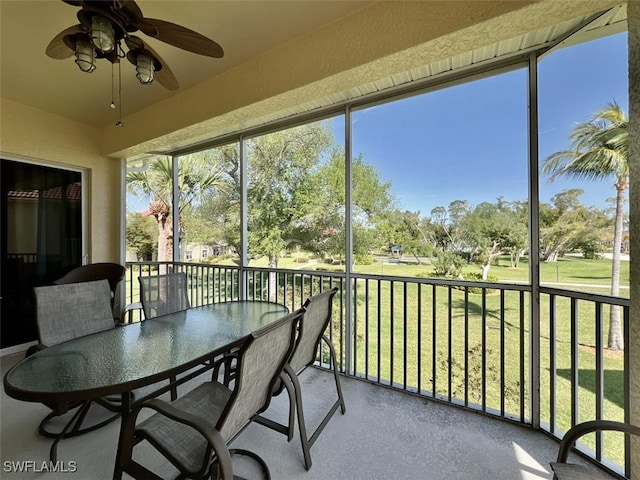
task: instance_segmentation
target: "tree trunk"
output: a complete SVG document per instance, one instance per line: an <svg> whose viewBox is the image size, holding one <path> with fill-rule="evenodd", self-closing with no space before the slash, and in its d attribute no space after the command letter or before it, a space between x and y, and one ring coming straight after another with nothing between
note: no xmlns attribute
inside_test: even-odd
<svg viewBox="0 0 640 480"><path fill-rule="evenodd" d="M173 259L173 244L172 221L170 216L158 215L156 217L158 224L158 262L171 262ZM159 268L159 273L163 274L167 273L167 268L166 264L161 264Z"/></svg>
<svg viewBox="0 0 640 480"><path fill-rule="evenodd" d="M612 268L611 291L611 296L619 296L621 250L624 216L625 192L627 185L626 177L619 177L616 182L616 190L617 190L616 203L615 226L614 233L612 259ZM620 317L620 306L612 306L610 312L610 316L608 342L608 348L612 350L620 350L624 349L624 341Z"/></svg>
<svg viewBox="0 0 640 480"><path fill-rule="evenodd" d="M556 251L552 251L554 252L549 253L545 261L548 262L557 262L559 255L560 254Z"/></svg>
<svg viewBox="0 0 640 480"><path fill-rule="evenodd" d="M482 265L482 280L485 281L487 279L491 264L490 262L486 263L488 264Z"/></svg>

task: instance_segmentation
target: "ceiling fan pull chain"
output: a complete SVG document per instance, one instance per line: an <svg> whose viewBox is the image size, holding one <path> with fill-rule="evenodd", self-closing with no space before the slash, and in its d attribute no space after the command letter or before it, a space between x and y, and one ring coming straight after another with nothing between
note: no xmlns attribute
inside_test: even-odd
<svg viewBox="0 0 640 480"><path fill-rule="evenodd" d="M111 66L111 71L112 69L111 76L111 84L112 82L111 89L111 102L110 107L115 110L116 106L114 100L115 87L114 80L114 63L112 63Z"/></svg>
<svg viewBox="0 0 640 480"><path fill-rule="evenodd" d="M117 61L118 65L118 100L119 118L117 122L116 121L116 126L124 127L122 120L122 85L121 68L121 64L120 60Z"/></svg>

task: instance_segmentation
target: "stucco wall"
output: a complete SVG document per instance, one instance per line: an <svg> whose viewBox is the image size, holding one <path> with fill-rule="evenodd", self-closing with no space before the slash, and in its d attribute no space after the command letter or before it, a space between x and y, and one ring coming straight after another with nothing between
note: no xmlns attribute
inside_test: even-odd
<svg viewBox="0 0 640 480"><path fill-rule="evenodd" d="M640 251L640 1L635 0L628 3L629 81L629 147L630 177L630 209L631 233L630 237L631 245L630 281L631 289L630 339L627 346L630 357L630 376L631 420L633 424L640 426L640 296L640 263L639 259ZM640 441L637 437L632 440L632 479L640 479Z"/></svg>
<svg viewBox="0 0 640 480"><path fill-rule="evenodd" d="M29 107L3 99L0 108L2 123L0 142L0 151L14 160L26 159L53 165L65 165L87 169L89 182L89 203L88 253L90 262L111 261L119 262L120 194L120 160L109 159L100 155L98 147L100 136L100 130Z"/></svg>

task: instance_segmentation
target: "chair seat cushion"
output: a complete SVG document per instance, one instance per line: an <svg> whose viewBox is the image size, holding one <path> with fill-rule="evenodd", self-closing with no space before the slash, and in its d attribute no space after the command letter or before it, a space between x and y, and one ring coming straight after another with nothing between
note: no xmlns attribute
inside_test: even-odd
<svg viewBox="0 0 640 480"><path fill-rule="evenodd" d="M577 464L565 463L560 463L552 462L550 465L559 480L603 480L607 478L599 474L596 471Z"/></svg>
<svg viewBox="0 0 640 480"><path fill-rule="evenodd" d="M207 443L204 437L194 429L184 424L175 421L163 415L156 413L136 426L136 435L147 439L158 448L165 451L191 472L196 472L203 466ZM171 404L179 409L198 416L215 427L223 409L227 403L232 392L225 386L217 382L205 382L175 401Z"/></svg>

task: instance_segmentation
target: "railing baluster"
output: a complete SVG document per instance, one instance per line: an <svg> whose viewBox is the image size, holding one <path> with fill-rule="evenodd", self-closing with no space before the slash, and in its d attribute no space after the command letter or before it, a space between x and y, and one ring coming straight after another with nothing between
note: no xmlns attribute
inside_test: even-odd
<svg viewBox="0 0 640 480"><path fill-rule="evenodd" d="M417 287L417 357L417 391L420 395L422 392L422 288L423 284L418 284Z"/></svg>
<svg viewBox="0 0 640 480"><path fill-rule="evenodd" d="M579 378L578 343L578 300L574 298L571 298L571 305L570 309L571 335L570 343L571 347L571 372L570 376L571 380L571 426L578 424L578 404L579 388L578 384Z"/></svg>
<svg viewBox="0 0 640 480"><path fill-rule="evenodd" d="M381 327L382 329L381 321L381 282L382 281L378 280L377 285L377 380L379 384L381 380Z"/></svg>
<svg viewBox="0 0 640 480"><path fill-rule="evenodd" d="M436 398L437 386L437 317L437 296L436 287L435 283L432 287L432 323L431 327L432 331L432 341L431 350L432 360L431 358L432 366L432 397Z"/></svg>
<svg viewBox="0 0 640 480"><path fill-rule="evenodd" d="M408 317L407 319L408 309L407 301L408 293L408 284L404 281L403 298L403 389L407 390L408 383L407 379L408 371L407 373L408 350Z"/></svg>
<svg viewBox="0 0 640 480"><path fill-rule="evenodd" d="M525 423L525 400L526 396L525 381L525 367L526 363L525 358L525 291L519 291L519 313L520 311L519 320L519 352L520 362L519 360L520 370L519 376L520 382L519 388L520 398L520 422Z"/></svg>
<svg viewBox="0 0 640 480"><path fill-rule="evenodd" d="M369 293L370 295L369 279L365 279L365 297L364 302L365 342L364 346L365 352L364 371L365 377L367 380L369 377L369 354L370 356L369 347L370 340L369 337ZM354 318L357 318L356 311L357 300L357 296L354 292L354 303L353 307L354 311ZM357 280L354 280L354 284L357 285ZM354 353L355 356L355 350Z"/></svg>
<svg viewBox="0 0 640 480"><path fill-rule="evenodd" d="M395 331L394 324L394 287L395 283L392 279L390 282L390 296L389 317L390 345L389 362L390 360L389 371L389 381L391 386L395 385L394 384L394 350L395 340L394 335Z"/></svg>
<svg viewBox="0 0 640 480"><path fill-rule="evenodd" d="M464 317L464 405L468 407L469 405L469 358L468 354L469 350L469 287L465 286L464 295L464 306L465 310Z"/></svg>
<svg viewBox="0 0 640 480"><path fill-rule="evenodd" d="M595 400L596 404L595 409L595 417L598 421L604 418L603 406L604 404L604 377L603 354L603 335L604 331L602 314L603 306L601 302L595 302L594 308L595 320L595 348L596 352L595 365ZM600 461L602 460L603 447L602 442L602 431L596 432L596 459Z"/></svg>
<svg viewBox="0 0 640 480"><path fill-rule="evenodd" d="M551 294L549 299L550 347L550 386L550 430L552 434L556 434L556 387L557 389L556 380L557 365L556 352L556 296Z"/></svg>
<svg viewBox="0 0 640 480"><path fill-rule="evenodd" d="M453 373L452 368L452 356L453 342L452 335L453 319L452 304L453 306L452 288L450 285L448 288L448 327L447 356L448 360L447 365L447 374L448 384L447 397L449 402L451 402L453 397L452 391L453 387L452 383L453 379L452 377Z"/></svg>
<svg viewBox="0 0 640 480"><path fill-rule="evenodd" d="M355 319L353 323L353 340L352 344L354 372L358 370L358 323L360 322L357 321L359 313L358 308L358 300L354 301L352 306L353 318ZM359 284L357 280L355 280L353 286L353 296L356 300L358 297ZM366 359L368 358L368 354L365 346L365 379L367 370L366 365ZM366 329L365 331L365 340L366 338ZM366 310L366 303L365 308Z"/></svg>
<svg viewBox="0 0 640 480"><path fill-rule="evenodd" d="M482 287L482 292L482 360L482 370L481 403L482 411L486 412L486 393L487 381L486 374L487 352L487 340L486 331L487 327L486 320L487 315L486 296L486 288Z"/></svg>
<svg viewBox="0 0 640 480"><path fill-rule="evenodd" d="M499 394L500 402L500 415L505 416L505 291L500 289L500 396Z"/></svg>

